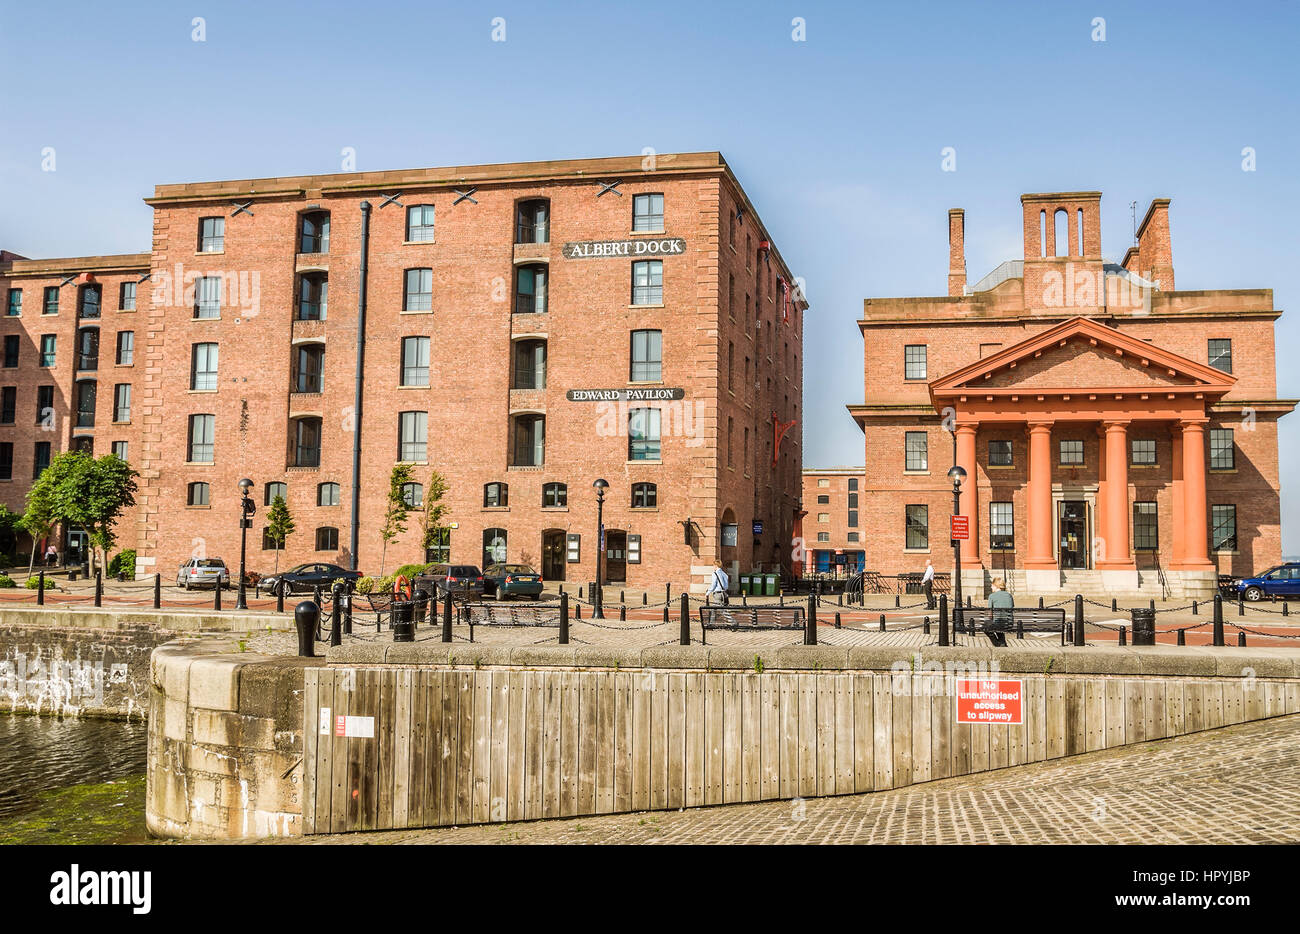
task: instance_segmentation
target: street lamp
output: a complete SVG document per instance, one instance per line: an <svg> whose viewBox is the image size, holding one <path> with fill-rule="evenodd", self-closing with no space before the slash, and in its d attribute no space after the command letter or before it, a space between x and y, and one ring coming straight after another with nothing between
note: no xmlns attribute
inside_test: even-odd
<svg viewBox="0 0 1300 934"><path fill-rule="evenodd" d="M954 605L953 616L954 632L959 631L959 624L962 619L962 611L963 601L961 585L961 550L960 539L952 537L951 542L954 552ZM954 465L946 474L953 484L953 510L951 514L955 517L960 515L960 496L961 486L967 475L965 469L959 465ZM950 527L950 534L954 531Z"/></svg>
<svg viewBox="0 0 1300 934"><path fill-rule="evenodd" d="M244 478L238 481L238 486L241 492L240 524L241 528L241 544L238 595L235 609L242 610L247 610L245 575L246 551L246 533L255 510L255 504L248 494L253 485L253 480Z"/></svg>
<svg viewBox="0 0 1300 934"><path fill-rule="evenodd" d="M604 619L603 606L602 563L604 549L603 506L605 491L609 485L604 479L598 479L592 484L596 491L598 510L595 590L593 594L593 619Z"/></svg>

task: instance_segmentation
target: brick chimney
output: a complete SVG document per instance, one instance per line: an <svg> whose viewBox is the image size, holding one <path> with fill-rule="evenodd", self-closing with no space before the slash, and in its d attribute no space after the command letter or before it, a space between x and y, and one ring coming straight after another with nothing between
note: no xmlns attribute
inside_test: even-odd
<svg viewBox="0 0 1300 934"><path fill-rule="evenodd" d="M1171 291L1175 288L1169 220L1170 198L1158 198L1153 200L1137 231L1138 274L1152 281L1159 281L1161 291Z"/></svg>
<svg viewBox="0 0 1300 934"><path fill-rule="evenodd" d="M949 210L949 230L950 254L948 280L948 296L963 296L966 285L966 266L964 252L964 210L959 208Z"/></svg>

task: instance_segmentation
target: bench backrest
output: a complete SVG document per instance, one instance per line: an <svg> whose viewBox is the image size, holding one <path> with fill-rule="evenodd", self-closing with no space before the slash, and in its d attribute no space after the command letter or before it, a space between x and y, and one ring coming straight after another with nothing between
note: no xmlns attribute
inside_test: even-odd
<svg viewBox="0 0 1300 934"><path fill-rule="evenodd" d="M464 608L467 622L472 625L534 627L559 627L561 622L560 604L499 604L491 603L465 603Z"/></svg>
<svg viewBox="0 0 1300 934"><path fill-rule="evenodd" d="M1010 607L1006 608L979 607L962 609L964 622L978 625L990 621L1014 624L1064 626L1065 618L1065 608Z"/></svg>
<svg viewBox="0 0 1300 934"><path fill-rule="evenodd" d="M705 629L748 629L803 628L805 618L805 607L797 605L783 606L725 607L715 606L700 606L700 624Z"/></svg>

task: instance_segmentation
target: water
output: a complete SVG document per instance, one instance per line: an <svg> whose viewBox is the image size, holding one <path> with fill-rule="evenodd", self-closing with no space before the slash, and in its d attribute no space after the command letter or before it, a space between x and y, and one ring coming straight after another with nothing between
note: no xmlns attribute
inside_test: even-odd
<svg viewBox="0 0 1300 934"><path fill-rule="evenodd" d="M0 843L45 842L124 842L144 839L143 794L146 760L147 728L145 724L100 720L0 714Z"/></svg>

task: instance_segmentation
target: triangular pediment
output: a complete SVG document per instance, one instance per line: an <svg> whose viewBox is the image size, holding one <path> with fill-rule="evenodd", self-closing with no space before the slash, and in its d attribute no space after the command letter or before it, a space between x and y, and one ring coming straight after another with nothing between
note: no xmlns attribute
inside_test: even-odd
<svg viewBox="0 0 1300 934"><path fill-rule="evenodd" d="M931 393L941 395L971 391L1046 390L1150 390L1220 394L1230 389L1235 379L1230 375L1143 340L1087 318L1076 317L931 382Z"/></svg>

